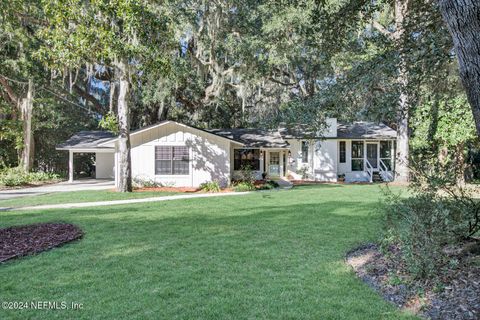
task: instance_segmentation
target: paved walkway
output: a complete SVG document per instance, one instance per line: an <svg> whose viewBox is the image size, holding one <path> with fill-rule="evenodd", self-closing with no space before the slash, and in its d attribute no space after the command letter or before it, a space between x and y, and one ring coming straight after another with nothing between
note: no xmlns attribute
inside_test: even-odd
<svg viewBox="0 0 480 320"><path fill-rule="evenodd" d="M79 179L81 180L76 180L72 183L66 182L68 181L63 182L35 187L16 189L6 190L0 191L0 200L5 200L19 197L36 195L45 194L56 192L85 191L83 190L96 190L113 189L115 186L113 180L99 179ZM1 201L0 204L1 207Z"/></svg>
<svg viewBox="0 0 480 320"><path fill-rule="evenodd" d="M180 195L166 196L137 199L102 201L93 202L75 203L57 204L45 205L31 206L12 208L0 208L0 212L3 211L31 210L54 209L80 208L89 207L105 206L130 204L151 202L155 202L175 200L182 199L201 198L218 197L235 196L239 196L249 194L252 192L230 192L228 193L208 193L198 194Z"/></svg>

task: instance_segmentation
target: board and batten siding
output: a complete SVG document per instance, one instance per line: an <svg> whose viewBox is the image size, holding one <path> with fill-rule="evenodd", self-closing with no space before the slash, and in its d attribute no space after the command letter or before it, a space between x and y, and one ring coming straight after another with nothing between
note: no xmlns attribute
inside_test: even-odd
<svg viewBox="0 0 480 320"><path fill-rule="evenodd" d="M337 182L337 161L338 145L337 140L331 140L326 140L316 141L313 152L314 152L313 163L313 173L316 181Z"/></svg>
<svg viewBox="0 0 480 320"><path fill-rule="evenodd" d="M115 163L114 156L115 156L113 152L106 153L102 152L96 152L95 155L95 175L96 179L113 179L115 174L114 169L114 161Z"/></svg>
<svg viewBox="0 0 480 320"><path fill-rule="evenodd" d="M140 180L152 180L165 185L181 187L197 187L204 182L217 180L222 187L227 186L230 182L230 142L227 140L194 128L191 128L173 123L169 123L162 126L146 130L131 137L132 178ZM155 146L186 146L189 148L190 166L188 175L155 175Z"/></svg>
<svg viewBox="0 0 480 320"><path fill-rule="evenodd" d="M301 179L300 169L301 171L306 165L309 178L319 181L332 182L337 181L337 156L336 154L338 150L336 140L299 140L289 139L288 142L290 146L290 156L288 166L288 171L296 179ZM309 141L308 160L306 163L302 161L302 141Z"/></svg>

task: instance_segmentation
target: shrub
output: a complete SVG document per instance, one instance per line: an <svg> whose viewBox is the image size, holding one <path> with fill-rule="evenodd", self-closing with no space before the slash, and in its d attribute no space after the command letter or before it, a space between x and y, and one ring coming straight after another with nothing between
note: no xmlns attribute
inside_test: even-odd
<svg viewBox="0 0 480 320"><path fill-rule="evenodd" d="M441 196L436 193L429 192L417 193L408 198L403 198L388 191L386 192L385 223L383 245L397 244L401 248L404 261L408 272L416 278L429 278L435 276L443 267L448 267L449 258L444 249L446 245L458 243L469 236L471 232L471 216L477 214L479 203L466 201L458 198Z"/></svg>
<svg viewBox="0 0 480 320"><path fill-rule="evenodd" d="M251 182L238 182L238 183L234 185L234 190L237 192L244 192L256 190L256 189L255 185Z"/></svg>
<svg viewBox="0 0 480 320"><path fill-rule="evenodd" d="M220 192L221 189L218 181L214 180L216 181L205 182L203 183L199 186L202 191L209 192Z"/></svg>
<svg viewBox="0 0 480 320"><path fill-rule="evenodd" d="M252 185L255 181L255 173L250 165L243 165L241 168L241 169L238 174L237 181L251 183Z"/></svg>
<svg viewBox="0 0 480 320"><path fill-rule="evenodd" d="M279 187L279 185L276 181L270 180L269 180L259 187L258 189L263 190L269 190L274 189Z"/></svg>
<svg viewBox="0 0 480 320"><path fill-rule="evenodd" d="M8 187L25 185L38 183L40 182L55 181L61 179L60 175L54 173L42 172L24 172L21 168L15 167L17 168L9 168L5 170L0 173L0 185L8 186Z"/></svg>
<svg viewBox="0 0 480 320"><path fill-rule="evenodd" d="M132 179L133 187L136 188L155 188L164 186L161 184L163 183L156 182L155 180L145 177L136 177Z"/></svg>

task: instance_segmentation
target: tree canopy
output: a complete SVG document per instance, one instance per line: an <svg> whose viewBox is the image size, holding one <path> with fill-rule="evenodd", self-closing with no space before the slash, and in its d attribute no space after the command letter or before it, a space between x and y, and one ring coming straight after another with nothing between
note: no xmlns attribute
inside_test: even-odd
<svg viewBox="0 0 480 320"><path fill-rule="evenodd" d="M224 0L205 1L77 0L31 0L27 1L1 1L1 30L0 117L1 166L11 166L22 162L28 136L21 113L21 101L27 98L29 80L32 89L28 106L32 109L32 132L36 145L34 167L52 170L63 170L64 158L53 150L55 144L80 128L94 129L101 125L120 134L125 140L125 162L127 158L129 130L167 119L177 120L201 127L274 127L282 122L320 127L327 115L348 121L365 120L387 123L404 135L405 155L408 159L408 150L410 136L420 136L422 112L438 107L439 113L460 108L466 102L457 71L452 39L442 19L440 8L435 1L388 0L375 2L359 0L238 1ZM448 137L461 136L464 128L446 127L440 131ZM45 130L57 130L61 134L49 135Z"/></svg>

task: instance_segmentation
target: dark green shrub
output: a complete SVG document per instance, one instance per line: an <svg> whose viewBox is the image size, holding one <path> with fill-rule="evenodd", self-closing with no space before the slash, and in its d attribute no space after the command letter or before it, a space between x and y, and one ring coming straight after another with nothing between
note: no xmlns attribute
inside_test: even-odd
<svg viewBox="0 0 480 320"><path fill-rule="evenodd" d="M25 172L20 168L16 167L6 169L0 172L0 185L11 187L38 183L43 182L60 180L60 175L54 173L42 172Z"/></svg>
<svg viewBox="0 0 480 320"><path fill-rule="evenodd" d="M389 189L386 193L385 209L385 223L383 245L395 244L400 246L407 271L417 278L428 278L438 274L441 269L448 266L449 259L444 249L446 245L458 243L469 236L471 232L471 218L478 210L478 203L465 199L452 197L440 196L436 193L427 192L421 193L416 193L410 197L406 198L393 194Z"/></svg>
<svg viewBox="0 0 480 320"><path fill-rule="evenodd" d="M279 187L279 185L276 181L270 180L268 181L267 181L257 189L262 190L268 190L275 189Z"/></svg>

